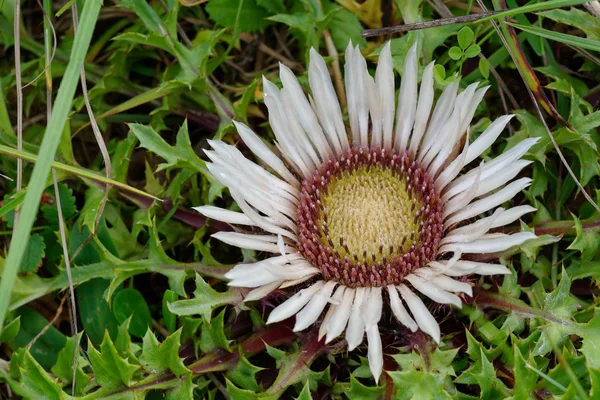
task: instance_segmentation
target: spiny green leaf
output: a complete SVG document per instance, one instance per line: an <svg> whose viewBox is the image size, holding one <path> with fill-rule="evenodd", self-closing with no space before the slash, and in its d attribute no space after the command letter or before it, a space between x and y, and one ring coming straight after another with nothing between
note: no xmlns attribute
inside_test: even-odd
<svg viewBox="0 0 600 400"><path fill-rule="evenodd" d="M72 189L63 184L58 184L61 207L62 213L64 220L68 219L74 215L76 211L75 198ZM41 210L44 216L52 226L58 228L58 213L57 206L58 204L55 200L55 204L52 205L46 204L41 207Z"/></svg>
<svg viewBox="0 0 600 400"><path fill-rule="evenodd" d="M219 306L227 304L232 304L240 302L242 298L239 291L235 290L224 292L217 292L204 281L201 276L196 274L196 289L194 292L194 298L189 300L180 300L169 304L168 307L170 311L179 316L201 315L207 323L210 323L212 310Z"/></svg>
<svg viewBox="0 0 600 400"><path fill-rule="evenodd" d="M45 255L45 245L43 237L37 234L35 234L30 236L27 246L27 249L23 257L22 263L20 269L21 272L28 273L32 273L36 271L41 265L43 259Z"/></svg>
<svg viewBox="0 0 600 400"><path fill-rule="evenodd" d="M581 221L572 213L572 217L574 221L577 236L568 248L570 250L579 250L581 254L581 261L590 261L597 252L600 245L600 236L597 232L591 231L585 231L582 227Z"/></svg>
<svg viewBox="0 0 600 400"><path fill-rule="evenodd" d="M350 382L339 382L334 385L332 391L336 394L341 394L345 395L349 399L373 399L380 398L378 397L385 392L385 386L374 386L370 387L365 385L360 382L352 375L350 375Z"/></svg>
<svg viewBox="0 0 600 400"><path fill-rule="evenodd" d="M134 373L139 369L139 365L133 365L119 355L108 333L106 333L103 340L99 352L90 342L88 348L88 355L92 368L94 372L95 378L99 385L104 386L117 387L123 385L130 386Z"/></svg>
<svg viewBox="0 0 600 400"><path fill-rule="evenodd" d="M229 341L225 334L225 325L224 321L225 313L225 309L214 318L211 320L204 319L202 326L202 332L199 344L201 351L207 352L218 347L229 351Z"/></svg>
<svg viewBox="0 0 600 400"><path fill-rule="evenodd" d="M227 378L231 380L235 384L239 387L250 390L259 391L259 384L257 383L255 375L265 369L260 367L255 366L249 362L247 358L242 355L235 368L227 373Z"/></svg>
<svg viewBox="0 0 600 400"><path fill-rule="evenodd" d="M142 353L139 358L140 363L145 370L154 374L160 374L168 370L177 376L191 373L183 364L183 360L179 357L179 353L181 333L181 329L168 337L160 344L153 333L149 329L143 339Z"/></svg>
<svg viewBox="0 0 600 400"><path fill-rule="evenodd" d="M148 126L133 123L128 125L131 130L139 140L141 146L158 155L167 161L167 163L159 165L158 171L173 167L182 167L194 169L199 172L209 175L204 161L200 159L192 149L188 133L187 120L182 125L177 135L175 146L169 145L155 130Z"/></svg>
<svg viewBox="0 0 600 400"><path fill-rule="evenodd" d="M65 345L59 354L56 364L53 366L51 370L54 375L66 383L72 382L73 376L75 340L74 337L68 337ZM83 388L90 382L91 377L82 369L90 364L88 362L78 351L77 358L77 367L75 379L76 381L75 390L76 394L83 394ZM81 340L83 333L78 335L79 346L81 346Z"/></svg>
<svg viewBox="0 0 600 400"><path fill-rule="evenodd" d="M27 386L30 390L34 391L40 399L57 400L61 400L69 398L62 390L59 384L49 376L47 372L42 367L31 355L29 352L25 352L25 354L21 371L23 379L23 384Z"/></svg>

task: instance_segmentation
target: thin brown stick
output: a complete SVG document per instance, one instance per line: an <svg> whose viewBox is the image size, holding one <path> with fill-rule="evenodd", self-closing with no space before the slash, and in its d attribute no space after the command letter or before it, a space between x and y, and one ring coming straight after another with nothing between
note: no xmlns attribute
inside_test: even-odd
<svg viewBox="0 0 600 400"><path fill-rule="evenodd" d="M288 58L276 51L261 42L258 46L258 49L263 53L268 55L281 62L292 69L298 70L302 70L301 64ZM246 43L250 43L254 40L251 35L241 32L240 31L239 38Z"/></svg>
<svg viewBox="0 0 600 400"><path fill-rule="evenodd" d="M490 12L478 13L463 16L444 18L431 21L420 22L373 29L363 30L361 34L364 37L369 37L393 34L398 33L431 28L448 25L472 22L500 13L500 11L494 11Z"/></svg>
<svg viewBox="0 0 600 400"><path fill-rule="evenodd" d="M66 293L62 298L60 303L55 314L51 320L44 327L26 346L29 350L38 339L55 323L62 312L64 304L67 298L67 297Z"/></svg>
<svg viewBox="0 0 600 400"><path fill-rule="evenodd" d="M62 208L56 175L56 170L52 168L52 173L56 204L58 213L59 230L66 270L69 286L69 291L71 303L72 324L71 325L74 343L72 390L72 396L75 396L75 389L77 365L77 357L79 350L77 319L77 312L74 289L67 246L67 242L62 211Z"/></svg>
<svg viewBox="0 0 600 400"><path fill-rule="evenodd" d="M105 174L108 179L110 179L112 175L112 167L110 157L105 143L96 120L89 100L88 93L85 70L85 66L81 66L80 78L83 96L93 132L102 156L105 167ZM98 208L96 218L94 222L93 232L94 234L103 214L104 209L106 205L111 186L107 184L103 198ZM78 12L76 3L73 3L72 8L73 31L76 32L78 27Z"/></svg>

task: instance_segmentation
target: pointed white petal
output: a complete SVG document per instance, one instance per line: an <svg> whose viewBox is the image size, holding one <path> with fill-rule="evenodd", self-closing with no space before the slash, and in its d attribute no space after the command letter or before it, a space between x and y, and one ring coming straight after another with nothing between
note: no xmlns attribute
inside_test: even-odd
<svg viewBox="0 0 600 400"><path fill-rule="evenodd" d="M504 211L492 224L491 228L494 228L507 225L515 221L525 214L538 210L536 208L526 205L522 205L524 206L519 206L510 208Z"/></svg>
<svg viewBox="0 0 600 400"><path fill-rule="evenodd" d="M440 253L450 252L473 253L479 254L499 252L521 244L528 240L537 238L537 236L530 232L520 232L510 235L506 235L502 237L496 237L487 239L486 236L478 240L467 243L454 243L441 246L439 250Z"/></svg>
<svg viewBox="0 0 600 400"><path fill-rule="evenodd" d="M439 343L441 335L439 325L420 298L413 293L405 284L400 284L398 289L402 297L407 304L418 325L421 330L431 336L436 343Z"/></svg>
<svg viewBox="0 0 600 400"><path fill-rule="evenodd" d="M471 274L488 275L492 275L511 274L510 270L503 265L499 264L493 264L460 260L449 267L447 261L433 261L428 264L432 269L438 273L450 276L462 276Z"/></svg>
<svg viewBox="0 0 600 400"><path fill-rule="evenodd" d="M395 316L399 322L414 332L418 329L418 325L416 323L409 314L403 305L398 294L396 287L392 285L390 285L387 287L390 299L390 306Z"/></svg>
<svg viewBox="0 0 600 400"><path fill-rule="evenodd" d="M346 340L348 344L348 350L351 351L357 347L362 341L364 333L364 324L362 316L363 305L363 301L365 297L366 288L360 287L356 289L355 297L346 331Z"/></svg>
<svg viewBox="0 0 600 400"><path fill-rule="evenodd" d="M519 160L512 163L508 166L497 173L482 181L481 181L476 193L475 197L479 197L492 191L504 185L510 181L524 168L531 164L533 161Z"/></svg>
<svg viewBox="0 0 600 400"><path fill-rule="evenodd" d="M352 304L354 300L355 290L354 288L346 288L340 303L335 309L331 317L327 322L327 327L326 328L327 334L325 343L328 343L342 333L348 322L352 308ZM338 289L339 291L343 286Z"/></svg>
<svg viewBox="0 0 600 400"><path fill-rule="evenodd" d="M318 281L311 286L298 292L279 306L272 310L267 321L267 324L278 322L286 319L294 315L307 304L315 293L321 290L325 283L324 281Z"/></svg>
<svg viewBox="0 0 600 400"><path fill-rule="evenodd" d="M500 134L504 129L508 123L515 115L505 115L495 120L471 145L464 164L468 164L476 158L494 143Z"/></svg>
<svg viewBox="0 0 600 400"><path fill-rule="evenodd" d="M464 293L472 297L472 286L465 282L460 282L445 275L438 275L433 277L429 278L429 281L438 287L444 290L453 292L458 293Z"/></svg>
<svg viewBox="0 0 600 400"><path fill-rule="evenodd" d="M257 288L249 292L246 296L243 301L246 302L258 300L263 298L276 289L280 286L283 281L275 281L271 283Z"/></svg>
<svg viewBox="0 0 600 400"><path fill-rule="evenodd" d="M316 321L330 299L331 293L334 288L338 283L334 281L328 281L320 291L314 295L306 306L301 311L296 314L296 323L293 330L296 332L305 329Z"/></svg>
<svg viewBox="0 0 600 400"><path fill-rule="evenodd" d="M530 138L522 141L515 146L489 162L480 166L481 170L481 180L483 181L496 174L504 169L523 156L540 138ZM473 169L466 174L458 178L448 186L448 187L442 198L444 202L456 195L466 190L471 187L478 172Z"/></svg>
<svg viewBox="0 0 600 400"><path fill-rule="evenodd" d="M244 124L239 122L233 121L238 133L244 142L253 153L262 160L270 167L289 183L298 188L300 184L296 177L291 173L280 158L274 154L252 130Z"/></svg>
<svg viewBox="0 0 600 400"><path fill-rule="evenodd" d="M423 139L422 144L419 149L418 160L421 161L427 154L434 143L440 139L440 135L444 132L443 127L446 123L454 108L454 104L456 99L458 87L458 82L451 82L444 90L437 102L431 117L431 119Z"/></svg>
<svg viewBox="0 0 600 400"><path fill-rule="evenodd" d="M393 128L395 109L395 101L394 97L395 87L393 65L391 53L391 41L388 41L383 48L379 57L375 78L379 102L382 112L383 149L391 149L392 143Z"/></svg>
<svg viewBox="0 0 600 400"><path fill-rule="evenodd" d="M325 316L321 322L319 329L319 334L318 341L329 332L329 322L337 311L341 303L346 290L346 286L340 285L336 290L333 296L331 297L330 302L331 303Z"/></svg>
<svg viewBox="0 0 600 400"><path fill-rule="evenodd" d="M451 293L445 291L434 285L428 281L418 276L413 274L408 274L405 279L409 281L417 290L434 301L441 304L452 304L459 308L463 305L459 297Z"/></svg>
<svg viewBox="0 0 600 400"><path fill-rule="evenodd" d="M338 156L342 154L346 149L347 140L343 141L346 137L346 133L343 122L341 109L339 103L330 75L323 57L313 48L310 49L310 60L308 73L309 77L309 83L313 94L319 121L329 141Z"/></svg>
<svg viewBox="0 0 600 400"><path fill-rule="evenodd" d="M291 70L286 66L280 63L280 78L284 87L283 96L286 103L290 105L291 110L294 114L299 122L310 138L320 155L322 160L326 160L333 157L333 153L318 122L317 118L312 109L297 79Z"/></svg>
<svg viewBox="0 0 600 400"><path fill-rule="evenodd" d="M483 218L471 224L465 225L451 231L441 240L440 245L443 245L449 243L462 243L474 241L480 238L489 231L497 218L501 216L504 211L502 208L497 208L491 216Z"/></svg>
<svg viewBox="0 0 600 400"><path fill-rule="evenodd" d="M373 325L377 325L381 317L383 304L382 297L382 287L372 287L367 292L363 305L363 318L365 327L365 331L366 330L370 329Z"/></svg>
<svg viewBox="0 0 600 400"><path fill-rule="evenodd" d="M277 244L277 236L269 235L246 234L235 232L217 232L211 236L227 244L241 248L259 251L264 251L274 253L280 253ZM286 252L292 252L296 250L293 247L286 245L285 248Z"/></svg>
<svg viewBox="0 0 600 400"><path fill-rule="evenodd" d="M328 310L323 319L320 326L319 327L318 336L318 340L321 341L323 337L327 334L328 330L329 322L330 321L338 306L334 304L331 304L328 309Z"/></svg>
<svg viewBox="0 0 600 400"><path fill-rule="evenodd" d="M417 109L416 110L414 126L411 138L409 150L412 154L417 154L421 140L422 139L429 120L434 97L433 76L433 69L436 63L432 62L423 71L422 79L419 93Z"/></svg>
<svg viewBox="0 0 600 400"><path fill-rule="evenodd" d="M251 207L250 207L241 194L237 192L234 188L230 187L230 194L247 217L257 226L261 228L266 232L276 234L280 236L282 235L298 243L298 240L295 233L282 228L282 224L264 217L262 216ZM278 239L278 247L282 250L283 242L281 238L281 246ZM290 224L294 229L292 230L296 231L295 224Z"/></svg>
<svg viewBox="0 0 600 400"><path fill-rule="evenodd" d="M377 385L383 369L383 358L381 337L378 328L377 323L366 330L367 335L368 347L368 353L369 367L374 379Z"/></svg>
<svg viewBox="0 0 600 400"><path fill-rule="evenodd" d="M364 78L364 83L367 94L371 120L371 127L370 131L371 137L371 148L381 148L383 138L382 125L383 103L381 105L374 80L367 71L365 71Z"/></svg>
<svg viewBox="0 0 600 400"><path fill-rule="evenodd" d="M414 123L417 104L417 76L418 72L417 51L417 42L411 48L406 56L399 94L398 101L398 106L396 114L395 142L394 146L396 150L402 152L407 149L408 142Z"/></svg>
<svg viewBox="0 0 600 400"><path fill-rule="evenodd" d="M220 221L231 224L251 226L256 226L245 214L217 207L211 206L200 206L198 207L193 207L193 209L197 211L206 217L212 219Z"/></svg>
<svg viewBox="0 0 600 400"><path fill-rule="evenodd" d="M528 186L531 182L531 178L521 178L509 184L497 192L486 197L471 203L446 220L445 226L449 226L462 221L476 216L491 209L496 207L505 202L512 199L515 195Z"/></svg>

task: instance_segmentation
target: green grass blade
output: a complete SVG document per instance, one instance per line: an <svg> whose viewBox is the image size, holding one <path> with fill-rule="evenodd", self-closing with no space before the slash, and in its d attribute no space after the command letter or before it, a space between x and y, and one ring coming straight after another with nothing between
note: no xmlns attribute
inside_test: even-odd
<svg viewBox="0 0 600 400"><path fill-rule="evenodd" d="M600 42L567 34L556 32L542 28L531 26L527 26L519 24L507 23L510 25L521 30L541 37L559 42L580 48L596 51L600 53Z"/></svg>
<svg viewBox="0 0 600 400"><path fill-rule="evenodd" d="M75 36L70 58L56 98L55 106L40 147L40 154L30 179L17 227L11 241L0 285L0 330L2 330L5 316L8 309L12 290L27 244L29 235L36 217L40 201L51 166L55 154L60 140L79 80L79 74L89 47L102 2L96 1L87 1L84 6L81 17L80 27Z"/></svg>
<svg viewBox="0 0 600 400"><path fill-rule="evenodd" d="M107 177L96 172L86 169L69 165L52 160L51 167L59 171L62 171L74 175L83 179L89 179L97 182L116 187L140 196L154 200L162 201L162 200L154 196L136 188L126 184ZM34 163L38 162L39 158L37 155L15 149L11 147L0 145L0 153Z"/></svg>
<svg viewBox="0 0 600 400"><path fill-rule="evenodd" d="M531 4L516 8L507 10L481 19L475 22L479 23L487 21L494 19L497 19L509 17L516 15L527 13L531 13L541 11L562 7L578 5L589 2L586 0L551 0L542 2Z"/></svg>

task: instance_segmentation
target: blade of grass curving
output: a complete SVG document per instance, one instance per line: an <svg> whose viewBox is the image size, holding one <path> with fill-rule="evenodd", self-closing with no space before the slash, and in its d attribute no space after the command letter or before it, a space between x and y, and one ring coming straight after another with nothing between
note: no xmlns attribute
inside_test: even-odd
<svg viewBox="0 0 600 400"><path fill-rule="evenodd" d="M162 202L162 199L156 197L143 191L118 181L111 179L92 171L78 167L72 166L51 160L51 167L58 170L69 173L84 179L89 179L107 185L111 185L146 198ZM17 150L8 146L0 145L0 154L4 154L27 161L33 162L37 166L41 159L41 156L22 151Z"/></svg>
<svg viewBox="0 0 600 400"><path fill-rule="evenodd" d="M40 147L40 154L33 170L21 212L20 220L16 227L10 245L0 285L0 331L3 326L6 313L8 309L12 289L28 242L28 238L35 219L44 187L44 183L47 177L62 134L78 82L78 73L83 63L101 7L101 1L87 1L84 6L81 21L82 27L75 36L69 61L57 95L55 106Z"/></svg>
<svg viewBox="0 0 600 400"><path fill-rule="evenodd" d="M528 26L515 23L506 22L511 26L526 32L548 39L560 42L564 44L600 52L600 41L588 39L549 30L534 26Z"/></svg>

